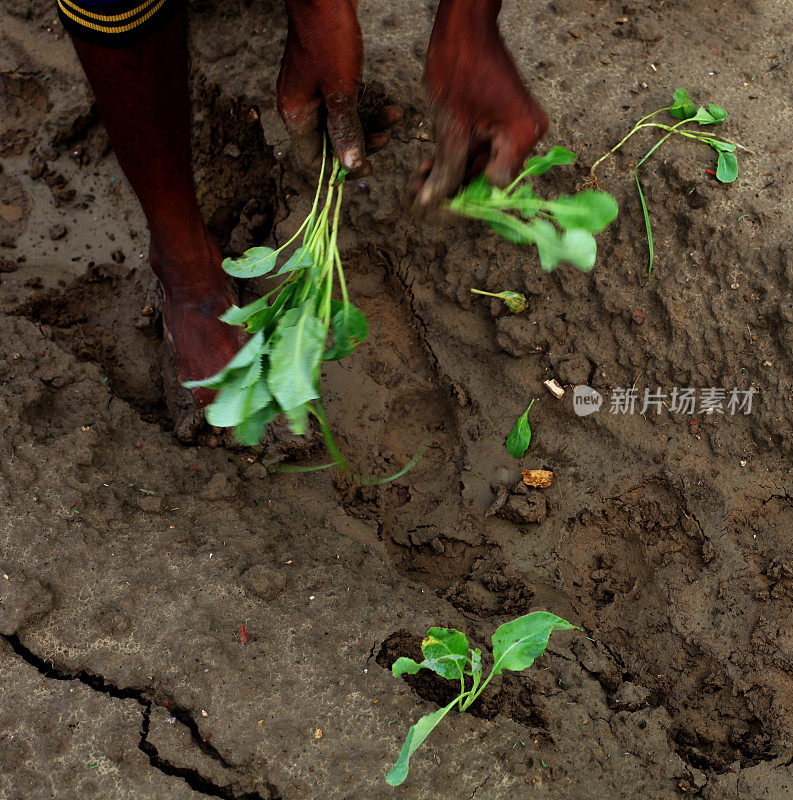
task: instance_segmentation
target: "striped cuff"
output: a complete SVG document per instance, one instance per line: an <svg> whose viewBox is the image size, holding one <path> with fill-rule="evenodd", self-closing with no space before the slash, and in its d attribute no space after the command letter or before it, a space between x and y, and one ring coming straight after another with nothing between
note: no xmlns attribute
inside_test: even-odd
<svg viewBox="0 0 793 800"><path fill-rule="evenodd" d="M108 2L93 0L57 0L57 10L62 23L69 33L81 39L104 46L128 46L147 37L157 28L164 24L174 10L181 4L181 0L124 0L113 2Z"/></svg>

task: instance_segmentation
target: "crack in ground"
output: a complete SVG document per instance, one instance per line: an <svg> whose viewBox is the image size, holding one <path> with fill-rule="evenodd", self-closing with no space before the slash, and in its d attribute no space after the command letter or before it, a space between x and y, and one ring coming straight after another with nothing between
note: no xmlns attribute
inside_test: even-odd
<svg viewBox="0 0 793 800"><path fill-rule="evenodd" d="M169 776L180 778L193 790L209 797L216 797L225 800L280 800L280 793L268 782L266 797L258 792L238 792L231 786L221 786L192 768L180 767L160 756L157 747L148 740L151 714L154 701L141 690L116 686L101 676L83 670L71 671L55 667L54 663L41 658L23 644L16 634L8 635L1 636L19 657L47 679L62 681L77 681L97 692L107 695L115 699L133 699L141 706L142 719L138 747L147 757L152 767ZM221 764L226 769L235 769L214 746L201 737L197 724L186 709L166 705L168 712L188 729L193 741L205 755Z"/></svg>

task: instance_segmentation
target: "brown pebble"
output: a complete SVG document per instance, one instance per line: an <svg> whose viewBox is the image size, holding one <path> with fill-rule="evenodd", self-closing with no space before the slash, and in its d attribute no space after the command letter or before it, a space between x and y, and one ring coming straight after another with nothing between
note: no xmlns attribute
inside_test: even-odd
<svg viewBox="0 0 793 800"><path fill-rule="evenodd" d="M60 224L49 227L49 235L50 239L54 241L62 239L67 233L67 227L61 224Z"/></svg>

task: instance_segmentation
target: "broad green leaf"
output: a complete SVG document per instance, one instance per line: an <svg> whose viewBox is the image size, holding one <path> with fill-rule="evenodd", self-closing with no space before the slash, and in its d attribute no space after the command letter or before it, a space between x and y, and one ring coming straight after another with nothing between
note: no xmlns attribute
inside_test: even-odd
<svg viewBox="0 0 793 800"><path fill-rule="evenodd" d="M528 219L536 215L541 209L543 205L543 201L535 194L532 188L529 184L523 184L515 189L508 195L509 201L509 207L517 211L524 219Z"/></svg>
<svg viewBox="0 0 793 800"><path fill-rule="evenodd" d="M580 629L563 619L549 612L537 611L526 615L501 625L494 633L492 637L494 663L492 674L499 674L504 670L521 671L531 666L537 657L545 651L551 633L555 630L567 630Z"/></svg>
<svg viewBox="0 0 793 800"><path fill-rule="evenodd" d="M596 257L596 243L592 234L587 231L579 229L570 229L561 234L546 220L537 219L528 224L532 236L537 246L541 262L541 266L544 271L551 271L555 269L559 262L565 261L570 262L584 271L590 271L594 265Z"/></svg>
<svg viewBox="0 0 793 800"><path fill-rule="evenodd" d="M350 354L356 346L365 340L368 334L368 326L365 315L351 303L341 303L333 300L332 311L332 318L333 344L323 355L323 360L335 360L343 358Z"/></svg>
<svg viewBox="0 0 793 800"><path fill-rule="evenodd" d="M716 174L718 180L724 183L731 183L738 177L738 169L737 158L734 153L725 152L721 152L718 157Z"/></svg>
<svg viewBox="0 0 793 800"><path fill-rule="evenodd" d="M205 415L207 422L211 425L219 427L232 427L238 425L246 415L246 402L249 388L258 381L261 374L262 365L259 358L246 369L237 370L228 382L221 388L213 401L206 409Z"/></svg>
<svg viewBox="0 0 793 800"><path fill-rule="evenodd" d="M527 161L522 174L532 176L540 175L546 172L554 166L571 164L575 162L577 158L576 154L565 148L556 146L551 148L544 156L535 156Z"/></svg>
<svg viewBox="0 0 793 800"><path fill-rule="evenodd" d="M243 307L239 307L235 305L228 309L220 318L220 320L230 325L240 326L245 324L246 319L255 313L269 308L269 298L264 296Z"/></svg>
<svg viewBox="0 0 793 800"><path fill-rule="evenodd" d="M691 99L688 92L684 89L680 88L673 93L673 103L670 112L673 116L679 119L689 119L695 116L697 112L697 108Z"/></svg>
<svg viewBox="0 0 793 800"><path fill-rule="evenodd" d="M423 641L421 646L425 659L424 665L448 680L462 677L465 666L468 649L468 641L464 634L458 630L432 627ZM432 662L431 666L428 662Z"/></svg>
<svg viewBox="0 0 793 800"><path fill-rule="evenodd" d="M409 674L414 675L421 669L423 665L408 657L401 657L396 660L392 666L392 673L395 677L399 677L406 673Z"/></svg>
<svg viewBox="0 0 793 800"><path fill-rule="evenodd" d="M473 203L478 204L487 201L490 197L493 188L487 176L481 175L474 179L458 193L454 199L467 203Z"/></svg>
<svg viewBox="0 0 793 800"><path fill-rule="evenodd" d="M502 299L509 310L513 313L521 313L527 309L529 304L527 298L523 294L507 290L493 294L500 299Z"/></svg>
<svg viewBox="0 0 793 800"><path fill-rule="evenodd" d="M724 120L715 118L705 107L700 106L697 110L696 115L689 120L692 122L696 122L702 125L706 125L717 124Z"/></svg>
<svg viewBox="0 0 793 800"><path fill-rule="evenodd" d="M293 254L282 266L275 275L279 275L313 265L313 259L310 252L307 247L300 246Z"/></svg>
<svg viewBox="0 0 793 800"><path fill-rule="evenodd" d="M575 228L583 229L592 233L598 233L605 229L616 217L618 213L618 206L616 200L609 194L603 191L590 190L580 192L571 196L561 196L555 201L544 204L545 208L553 215L559 225L564 229Z"/></svg>
<svg viewBox="0 0 793 800"><path fill-rule="evenodd" d="M719 152L727 153L731 153L735 151L737 146L730 142L725 142L713 139L708 142L712 148Z"/></svg>
<svg viewBox="0 0 793 800"><path fill-rule="evenodd" d="M277 407L274 403L259 409L243 419L234 429L235 436L240 443L247 446L252 446L258 444L261 440L267 426L277 413Z"/></svg>
<svg viewBox="0 0 793 800"><path fill-rule="evenodd" d="M528 414L535 400L532 400L525 412L519 417L507 438L506 445L508 451L513 458L522 458L530 443L532 433L528 421Z"/></svg>
<svg viewBox="0 0 793 800"><path fill-rule="evenodd" d="M257 381L248 388L245 399L243 409L245 418L249 416L271 404L273 399L267 383L266 375L262 374Z"/></svg>
<svg viewBox="0 0 793 800"><path fill-rule="evenodd" d="M282 311L295 296L300 288L299 282L292 282L283 288L269 307L263 307L262 310L255 312L245 320L245 324L246 330L250 333L255 333L259 331L264 331L267 337L272 331L268 330L273 322L281 315Z"/></svg>
<svg viewBox="0 0 793 800"><path fill-rule="evenodd" d="M284 409L283 412L288 421L289 427L292 432L297 435L305 435L308 425L308 410L305 404L298 407L289 409Z"/></svg>
<svg viewBox="0 0 793 800"><path fill-rule="evenodd" d="M285 412L302 406L308 401L318 397L318 371L324 345L325 325L314 313L314 300L310 298L299 307L287 310L279 322L273 334L269 357L268 381L271 392Z"/></svg>
<svg viewBox="0 0 793 800"><path fill-rule="evenodd" d="M210 377L202 380L188 381L183 384L187 389L202 387L217 388L226 383L227 379L234 370L248 366L260 355L264 341L262 333L251 337L246 343L221 371Z"/></svg>
<svg viewBox="0 0 793 800"><path fill-rule="evenodd" d="M503 212L494 209L489 211L488 216L482 215L482 219L491 225L495 233L507 241L517 244L526 245L534 242L534 238L528 225L520 220Z"/></svg>
<svg viewBox="0 0 793 800"><path fill-rule="evenodd" d="M409 760L416 750L445 716L457 704L457 697L445 707L423 717L409 729L406 739L403 745L398 759L386 776L387 783L393 786L400 785L407 776L409 768Z"/></svg>
<svg viewBox="0 0 793 800"><path fill-rule="evenodd" d="M222 263L223 270L232 277L243 278L253 278L267 274L273 270L276 265L278 251L268 247L255 247L246 251L243 255L236 259L228 258L224 259Z"/></svg>
<svg viewBox="0 0 793 800"><path fill-rule="evenodd" d="M707 105L707 110L717 123L724 122L727 118L728 114L726 110L719 106L713 103Z"/></svg>

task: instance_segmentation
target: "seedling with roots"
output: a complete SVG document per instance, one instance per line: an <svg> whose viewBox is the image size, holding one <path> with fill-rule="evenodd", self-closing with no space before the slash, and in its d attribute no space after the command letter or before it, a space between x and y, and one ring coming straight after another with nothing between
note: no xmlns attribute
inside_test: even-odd
<svg viewBox="0 0 793 800"><path fill-rule="evenodd" d="M738 176L737 148L749 152L745 146L700 129L704 126L711 126L721 124L726 121L728 114L723 108L713 103L698 107L693 103L687 90L681 88L674 91L672 104L652 112L638 120L629 133L615 146L593 164L590 170L590 182L597 186L599 182L595 174L597 167L625 144L633 135L642 130L653 129L666 132L637 163L634 168L634 177L638 192L645 222L649 253L648 274L651 274L654 261L654 245L650 217L645 197L639 177L639 169L656 150L673 135L695 140L708 145L718 153L715 175L721 183L732 183ZM681 121L671 125L649 120L665 111ZM686 123L698 123L699 128L683 127Z"/></svg>
<svg viewBox="0 0 793 800"><path fill-rule="evenodd" d="M546 649L553 630L582 630L550 612L536 611L503 624L494 633L491 639L494 663L490 673L483 681L482 654L481 649L472 649L465 635L456 629L430 628L421 646L424 659L421 663L405 657L398 658L392 667L392 674L397 677L406 674L414 675L423 668L429 669L444 678L459 683L460 692L451 703L423 717L410 727L397 761L387 775L386 782L393 786L401 784L407 776L411 756L447 714L456 706L459 712L464 712L474 703L495 676L506 670L521 671L529 668Z"/></svg>

